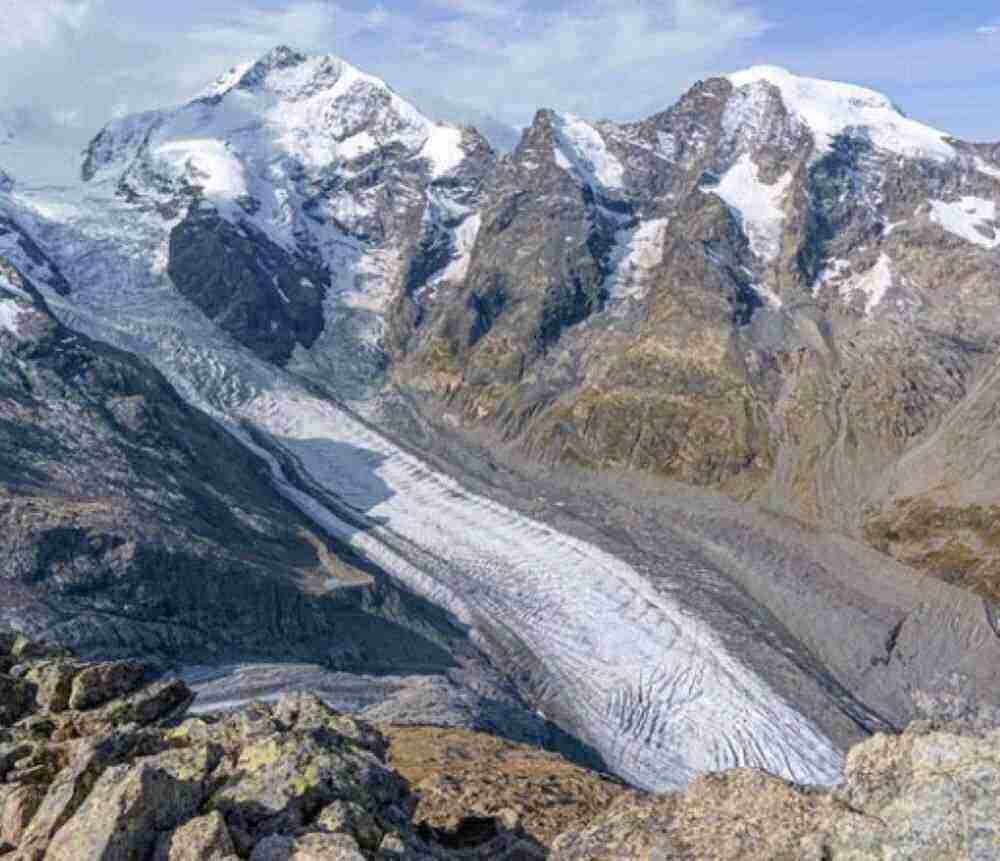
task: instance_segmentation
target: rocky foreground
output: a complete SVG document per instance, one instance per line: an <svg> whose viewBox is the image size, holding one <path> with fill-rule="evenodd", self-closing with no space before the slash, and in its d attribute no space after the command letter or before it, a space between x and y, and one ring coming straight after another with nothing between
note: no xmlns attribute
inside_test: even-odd
<svg viewBox="0 0 1000 861"><path fill-rule="evenodd" d="M556 756L455 729L376 727L337 713L311 695L299 694L218 717L183 717L193 696L181 680L150 680L148 668L139 662L85 662L12 633L0 635L0 855L21 861L104 859L307 861L314 859L649 859L828 858L1000 859L1000 729L961 725L915 724L901 736L878 735L853 748L842 784L833 790L797 786L758 771L740 770L700 777L684 793L644 796L559 760Z"/></svg>

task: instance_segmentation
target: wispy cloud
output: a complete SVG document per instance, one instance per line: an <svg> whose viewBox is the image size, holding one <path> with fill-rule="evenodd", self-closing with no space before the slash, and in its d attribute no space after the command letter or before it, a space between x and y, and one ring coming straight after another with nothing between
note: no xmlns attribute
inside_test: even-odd
<svg viewBox="0 0 1000 861"><path fill-rule="evenodd" d="M509 2L497 2L497 0L429 0L432 6L462 14L470 17L491 20L497 20L507 18L518 13L522 4L516 0Z"/></svg>
<svg viewBox="0 0 1000 861"><path fill-rule="evenodd" d="M192 95L229 66L259 56L278 43L308 51L336 53L385 78L404 94L419 95L452 118L493 116L509 126L526 124L537 107L548 106L590 115L618 117L665 106L708 65L767 30L767 22L750 0L567 0L539 5L522 0L375 0L295 0L263 6L256 0L227 0L212 4L178 0L164 8L120 0L0 0L14 5L15 37L0 38L0 105L28 103L60 119L68 139L94 131L114 114L174 103ZM77 124L65 124L72 113Z"/></svg>
<svg viewBox="0 0 1000 861"><path fill-rule="evenodd" d="M977 33L984 35L994 35L1000 33L1000 25L991 24L989 25L984 25L977 28Z"/></svg>
<svg viewBox="0 0 1000 861"><path fill-rule="evenodd" d="M47 49L68 42L85 29L98 11L101 4L98 0L8 0L0 9L4 19L4 34L0 42L0 56L11 56L28 50Z"/></svg>

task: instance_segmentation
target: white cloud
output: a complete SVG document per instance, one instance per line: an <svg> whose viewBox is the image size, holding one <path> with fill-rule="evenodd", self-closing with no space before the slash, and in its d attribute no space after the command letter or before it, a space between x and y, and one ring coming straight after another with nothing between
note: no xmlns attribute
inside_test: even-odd
<svg viewBox="0 0 1000 861"><path fill-rule="evenodd" d="M977 33L984 35L992 35L1000 33L1000 25L984 25L977 28Z"/></svg>
<svg viewBox="0 0 1000 861"><path fill-rule="evenodd" d="M92 19L100 4L97 0L6 0L0 7L4 22L4 34L0 42L0 55L10 55L31 49L47 48L70 40L83 31Z"/></svg>
<svg viewBox="0 0 1000 861"><path fill-rule="evenodd" d="M374 27L379 27L387 23L390 17L388 12L384 5L380 3L374 7L367 13L366 18L367 23Z"/></svg>
<svg viewBox="0 0 1000 861"><path fill-rule="evenodd" d="M507 18L516 13L522 4L518 2L498 2L498 0L431 0L432 5L468 16L492 20Z"/></svg>
<svg viewBox="0 0 1000 861"><path fill-rule="evenodd" d="M210 5L193 0L172 0L172 4L147 4L126 0L0 0L0 10L17 23L0 38L0 109L27 104L53 122L58 111L61 141L77 152L104 122L121 113L172 104L192 96L225 70L283 43L304 51L336 53L387 80L405 95L423 93L425 102L451 106L450 116L495 116L508 126L528 123L537 107L548 106L594 116L633 116L667 106L700 72L767 28L761 14L745 0L633 0L565 0L555 10L517 0L371 0L288 0L282 5L257 5L261 0L224 0Z"/></svg>

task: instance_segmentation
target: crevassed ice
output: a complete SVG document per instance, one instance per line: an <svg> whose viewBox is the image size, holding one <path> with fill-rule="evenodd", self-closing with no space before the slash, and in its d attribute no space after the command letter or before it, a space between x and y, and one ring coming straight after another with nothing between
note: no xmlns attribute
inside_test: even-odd
<svg viewBox="0 0 1000 861"><path fill-rule="evenodd" d="M882 94L870 89L854 85L798 76L781 67L760 65L726 76L734 87L750 86L762 82L770 83L779 89L786 108L811 130L819 152L828 150L834 138L849 128L863 128L870 134L872 142L876 147L913 158L926 158L941 161L953 159L956 155L954 148L944 140L946 133L907 118Z"/></svg>
<svg viewBox="0 0 1000 861"><path fill-rule="evenodd" d="M772 262L779 255L784 224L784 213L782 202L792 180L791 173L787 173L770 186L759 180L759 170L746 152L723 176L718 185L706 190L717 195L741 216L744 231L749 241L751 249L763 262Z"/></svg>
<svg viewBox="0 0 1000 861"><path fill-rule="evenodd" d="M1000 247L1000 224L997 220L997 206L994 201L970 196L964 196L957 201L947 202L936 200L930 200L931 211L930 218L949 232L964 239L969 242L990 249Z"/></svg>
<svg viewBox="0 0 1000 861"><path fill-rule="evenodd" d="M275 484L320 525L368 555L409 588L455 613L487 651L498 645L545 670L537 704L548 714L572 715L573 730L625 778L650 789L676 788L697 772L741 765L760 767L802 782L832 782L839 774L842 756L816 724L775 692L705 620L618 558L474 493L400 449L332 403L315 398L292 377L233 343L191 306L149 264L167 238L161 223L111 199L68 205L69 223L34 225L75 289L68 299L46 291L54 310L69 325L149 358L188 399L237 430L239 421L249 420L283 447L318 493L310 494L287 484L275 465ZM371 527L361 531L341 520L324 497L368 516Z"/></svg>

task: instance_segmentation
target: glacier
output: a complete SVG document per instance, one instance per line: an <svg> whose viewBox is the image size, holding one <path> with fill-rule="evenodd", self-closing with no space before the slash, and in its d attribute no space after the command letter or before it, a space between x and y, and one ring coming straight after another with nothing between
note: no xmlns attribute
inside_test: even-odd
<svg viewBox="0 0 1000 861"><path fill-rule="evenodd" d="M662 590L623 560L469 490L384 437L347 408L313 394L295 376L265 362L225 336L171 287L164 265L167 225L156 215L144 213L98 188L21 190L11 199L17 217L44 246L74 290L67 298L46 285L44 270L35 272L48 303L66 325L150 359L188 400L212 415L271 463L277 487L329 533L350 543L406 587L451 611L487 655L518 655L518 661L537 666L539 680L529 693L536 706L599 752L611 769L634 784L656 790L684 785L696 772L743 765L761 767L802 782L833 782L842 767L842 751L813 720L780 695L718 633L719 628L681 600L684 589ZM684 574L686 580L713 577L708 568ZM288 481L288 463L302 480ZM735 616L728 628L747 625Z"/></svg>
<svg viewBox="0 0 1000 861"><path fill-rule="evenodd" d="M886 702L927 682L926 666L951 649L958 634L941 623L889 682L884 631L911 632L904 624L924 590L842 570L849 553L838 546L836 564L794 564L765 546L757 572L738 551L747 534L727 525L730 535L664 529L639 541L590 521L585 528L557 527L545 501L503 498L376 425L378 403L363 400L343 369L378 361L391 304L406 273L407 233L380 223L394 218L446 236L447 253L423 283L428 293L463 277L486 219L461 179L476 144L465 131L429 121L379 81L334 58L307 58L279 48L265 62L236 68L186 106L118 120L93 141L85 168L88 184L64 187L15 184L0 196L0 216L19 226L45 254L0 231L0 247L37 285L65 325L149 359L189 402L208 413L270 465L275 487L330 534L354 547L401 585L449 611L491 663L510 678L524 701L599 754L609 769L635 785L655 791L683 786L695 773L752 765L803 783L834 783L847 747L870 729L887 725L860 702ZM265 360L219 328L179 292L168 275L171 231L180 223L191 186L237 228L253 227L291 254L315 258L331 279L322 302L326 327L309 348L298 343L285 370ZM860 115L884 144L945 156L946 143L911 125L880 96L758 68L733 79L753 108L766 82L779 86L792 113L811 125L821 148ZM777 256L789 175L765 185L749 153L734 159L713 192L738 212L752 249L765 265ZM617 230L605 284L615 315L649 290L669 221L657 212L626 219L615 209ZM597 127L570 115L554 117L555 162L607 202L620 195L627 171ZM380 199L380 183L350 188L380 144L404 177ZM839 289L862 292L872 312L893 282L887 257L870 274ZM974 211L935 210L955 232L975 230L990 213L978 204ZM673 157L675 140L658 136L662 160ZM814 102L830 108L822 117L808 113Z"/></svg>

